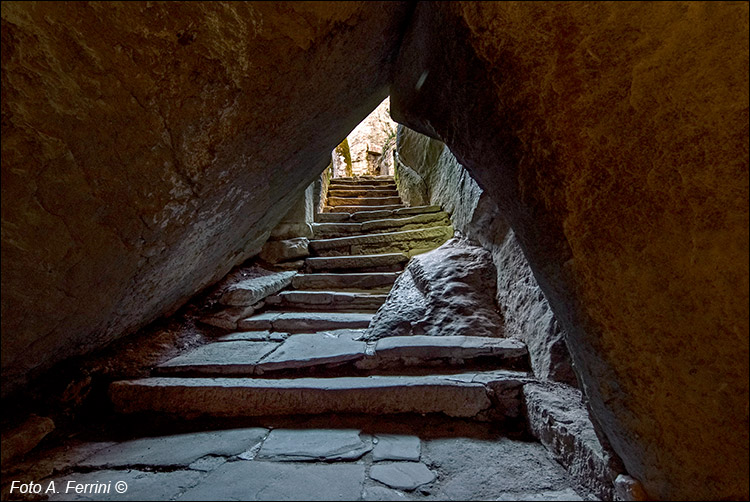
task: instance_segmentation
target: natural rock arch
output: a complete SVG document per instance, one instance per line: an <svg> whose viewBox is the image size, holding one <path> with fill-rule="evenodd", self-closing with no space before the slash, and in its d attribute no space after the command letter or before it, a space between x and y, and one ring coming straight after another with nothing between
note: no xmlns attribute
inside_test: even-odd
<svg viewBox="0 0 750 502"><path fill-rule="evenodd" d="M332 147L392 89L394 117L415 129L442 138L505 213L568 336L571 349L596 419L631 472L655 498L747 498L748 295L747 4L552 4L420 3L416 8L400 3L324 4L27 4L4 2L2 9L2 177L2 366L4 396L57 361L98 347L176 308L192 294L224 275L232 265L255 253L297 196L326 165Z"/></svg>

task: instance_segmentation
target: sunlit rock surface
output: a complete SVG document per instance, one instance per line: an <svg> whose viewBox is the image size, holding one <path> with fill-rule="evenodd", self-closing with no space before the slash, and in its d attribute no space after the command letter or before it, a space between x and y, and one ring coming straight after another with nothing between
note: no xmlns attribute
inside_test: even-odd
<svg viewBox="0 0 750 502"><path fill-rule="evenodd" d="M370 340L391 336L421 335L438 336L471 336L492 337L503 336L502 321L494 305L494 286L492 282L495 272L490 254L485 250L460 239L452 239L436 249L412 258L403 273L396 281L384 304L375 315L364 338Z"/></svg>

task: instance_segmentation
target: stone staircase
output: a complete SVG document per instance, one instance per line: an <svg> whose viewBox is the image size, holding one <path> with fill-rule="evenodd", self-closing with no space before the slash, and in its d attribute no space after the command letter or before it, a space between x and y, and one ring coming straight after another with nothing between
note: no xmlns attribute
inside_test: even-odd
<svg viewBox="0 0 750 502"><path fill-rule="evenodd" d="M464 336L395 336L368 342L365 330L411 256L434 249L453 236L449 216L438 207L404 207L392 177L366 177L332 179L324 212L318 215L304 271L292 277L290 287L266 298L263 312L237 321L238 330L221 336L214 341L158 366L150 378L113 382L109 393L116 410L123 413L158 412L188 418L203 416L235 417L336 413L372 414L431 413L482 420L516 420L521 414L522 385L531 380L528 374L528 355L524 343L511 339Z"/></svg>

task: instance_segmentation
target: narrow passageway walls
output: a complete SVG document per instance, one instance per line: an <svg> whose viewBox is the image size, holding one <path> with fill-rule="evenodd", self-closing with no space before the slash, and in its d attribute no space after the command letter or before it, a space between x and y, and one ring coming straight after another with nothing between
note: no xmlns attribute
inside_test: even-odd
<svg viewBox="0 0 750 502"><path fill-rule="evenodd" d="M632 475L641 480L651 497L667 499L748 497L748 5L744 3L540 3L436 2L419 4L402 43L391 92L393 118L415 130L442 139L506 216L567 337L573 359L595 416Z"/></svg>
<svg viewBox="0 0 750 502"><path fill-rule="evenodd" d="M390 92L393 117L416 131L442 140L504 216L564 331L579 378L600 426L627 467L653 497L667 499L748 498L748 72L748 3L643 3L373 2L351 3L2 3L2 393L6 395L56 361L100 347L171 311L247 257L257 253L273 228L330 160L330 151Z"/></svg>
<svg viewBox="0 0 750 502"><path fill-rule="evenodd" d="M534 375L543 380L551 380L577 386L563 334L517 242L514 234L502 216L497 206L456 159L444 143L399 125L397 147L396 179L400 191L411 205L428 204L439 205L451 214L451 219L457 232L478 244L490 252L496 271L495 277L486 277L484 287L496 291L495 298L502 320L502 335L523 340L528 346Z"/></svg>

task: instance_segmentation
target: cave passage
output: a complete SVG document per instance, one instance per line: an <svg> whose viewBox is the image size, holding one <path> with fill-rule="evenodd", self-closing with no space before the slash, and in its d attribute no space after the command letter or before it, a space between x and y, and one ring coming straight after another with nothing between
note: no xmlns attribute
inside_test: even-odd
<svg viewBox="0 0 750 502"><path fill-rule="evenodd" d="M748 293L748 2L2 2L2 406L2 499L39 498L42 483L72 481L99 487L124 481L132 499L457 499L748 500ZM13 491L14 479L35 495ZM75 496L49 492L51 501Z"/></svg>

